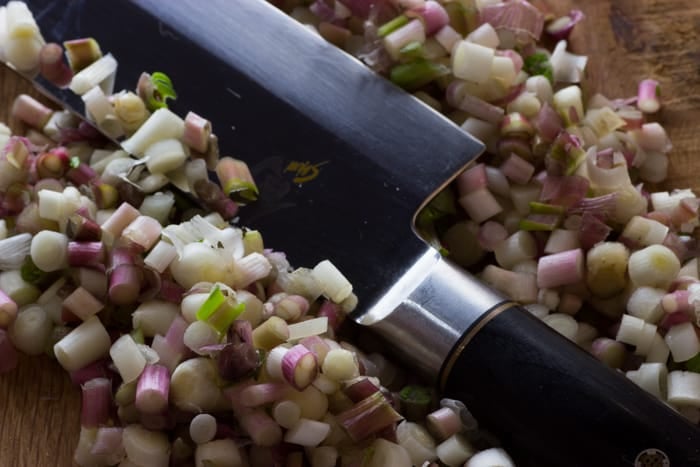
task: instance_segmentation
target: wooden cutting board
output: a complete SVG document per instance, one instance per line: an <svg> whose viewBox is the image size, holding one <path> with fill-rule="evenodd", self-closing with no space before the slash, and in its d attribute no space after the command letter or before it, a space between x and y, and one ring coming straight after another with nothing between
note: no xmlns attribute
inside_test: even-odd
<svg viewBox="0 0 700 467"><path fill-rule="evenodd" d="M668 182L662 186L667 189L688 187L700 190L700 178L696 174L700 168L700 36L700 5L694 0L532 0L536 4L560 16L573 8L581 9L587 17L577 28L571 40L574 52L590 55L584 89L589 93L600 92L611 98L634 96L639 80L650 77L661 82L664 107L655 117L668 131L674 144ZM25 358L21 359L19 368L9 374L0 376L0 467L72 466L72 454L78 440L80 403L79 388L72 386L67 376L58 365L47 358ZM0 121L12 123L8 116L12 98L22 92L31 92L30 87L0 66Z"/></svg>

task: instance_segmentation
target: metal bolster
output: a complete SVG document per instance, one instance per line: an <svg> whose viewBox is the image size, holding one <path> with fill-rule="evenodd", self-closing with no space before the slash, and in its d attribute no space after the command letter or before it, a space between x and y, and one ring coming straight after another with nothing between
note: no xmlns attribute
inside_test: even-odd
<svg viewBox="0 0 700 467"><path fill-rule="evenodd" d="M441 368L465 333L493 309L504 302L504 298L472 276L459 269L441 257L440 253L429 247L411 265L397 282L362 316L357 319L360 324L368 326L385 339L397 354L430 381L437 382Z"/></svg>

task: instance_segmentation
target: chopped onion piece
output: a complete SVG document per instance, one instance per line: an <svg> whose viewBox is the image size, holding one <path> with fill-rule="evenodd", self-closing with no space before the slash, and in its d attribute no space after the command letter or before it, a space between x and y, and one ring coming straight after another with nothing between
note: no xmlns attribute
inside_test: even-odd
<svg viewBox="0 0 700 467"><path fill-rule="evenodd" d="M596 245L587 252L586 259L586 283L593 294L602 297L609 297L623 291L628 282L627 275L627 266L629 259L629 250L622 243L616 242L601 242Z"/></svg>
<svg viewBox="0 0 700 467"><path fill-rule="evenodd" d="M0 240L0 270L19 269L24 262L24 258L29 254L33 238L31 234L25 233L20 233Z"/></svg>
<svg viewBox="0 0 700 467"><path fill-rule="evenodd" d="M687 406L700 407L700 374L688 371L671 371L668 375L668 403L681 406Z"/></svg>
<svg viewBox="0 0 700 467"><path fill-rule="evenodd" d="M203 413L195 416L190 423L189 430L190 436L193 441L198 444L204 444L214 439L217 429L217 423L215 418L209 414Z"/></svg>
<svg viewBox="0 0 700 467"><path fill-rule="evenodd" d="M93 316L75 328L58 342L54 346L53 350L57 359L64 369L70 371L74 371L87 365L103 357L109 352L111 343L110 337L105 328L97 317Z"/></svg>
<svg viewBox="0 0 700 467"><path fill-rule="evenodd" d="M585 16L581 10L573 9L569 14L556 19L549 23L546 28L547 33L556 39L567 39L576 24L583 20Z"/></svg>
<svg viewBox="0 0 700 467"><path fill-rule="evenodd" d="M0 329L7 328L15 319L17 314L18 308L17 304L7 295L4 291L0 290Z"/></svg>
<svg viewBox="0 0 700 467"><path fill-rule="evenodd" d="M436 453L441 462L445 463L447 465L456 466L461 465L476 453L476 449L460 434L456 434L451 436L436 446Z"/></svg>
<svg viewBox="0 0 700 467"><path fill-rule="evenodd" d="M640 216L633 216L628 222L620 235L626 242L630 240L632 246L639 247L644 247L656 244L662 244L670 231L669 227L655 220Z"/></svg>
<svg viewBox="0 0 700 467"><path fill-rule="evenodd" d="M297 424L301 416L301 410L298 404L290 400L282 400L273 405L272 414L276 422L281 426L288 429Z"/></svg>
<svg viewBox="0 0 700 467"><path fill-rule="evenodd" d="M35 304L24 307L19 310L14 322L10 325L8 334L14 345L17 349L29 355L39 355L44 352L52 329L52 323L49 317L41 306Z"/></svg>
<svg viewBox="0 0 700 467"><path fill-rule="evenodd" d="M84 102L86 113L89 117L104 134L115 139L124 136L124 130L116 115L114 107L100 86L96 85L82 95L82 99Z"/></svg>
<svg viewBox="0 0 700 467"><path fill-rule="evenodd" d="M474 454L463 467L490 467L494 466L503 467L515 467L515 464L505 450L501 448L489 448Z"/></svg>
<svg viewBox="0 0 700 467"><path fill-rule="evenodd" d="M537 301L538 289L536 275L528 272L516 272L503 269L493 265L488 265L482 272L481 279L491 286L507 295L512 300L525 304L533 303Z"/></svg>
<svg viewBox="0 0 700 467"><path fill-rule="evenodd" d="M434 440L425 428L418 424L404 420L398 424L396 431L397 441L408 453L413 465L422 465L426 462L431 462L437 460L437 455L435 449L436 445ZM453 413L452 409L442 409ZM459 424L460 429L462 424Z"/></svg>
<svg viewBox="0 0 700 467"><path fill-rule="evenodd" d="M296 341L311 336L319 335L328 331L328 317L319 317L292 324L288 326L289 334L289 341Z"/></svg>
<svg viewBox="0 0 700 467"><path fill-rule="evenodd" d="M124 450L122 441L123 435L123 428L119 427L114 427L102 426L97 429L94 443L90 452L96 456L105 457L107 464L113 465L121 461L125 458L126 454Z"/></svg>
<svg viewBox="0 0 700 467"><path fill-rule="evenodd" d="M283 434L281 428L263 409L255 409L240 416L239 419L241 426L248 434L255 444L266 447L274 446L283 440Z"/></svg>
<svg viewBox="0 0 700 467"><path fill-rule="evenodd" d="M458 78L478 83L485 83L491 74L492 64L495 57L494 49L465 40L455 44L452 56L452 66L453 74Z"/></svg>
<svg viewBox="0 0 700 467"><path fill-rule="evenodd" d="M553 70L553 74L555 82L573 83L577 83L581 81L588 59L586 56L581 56L570 53L566 51L568 41L562 40L557 43L551 56L550 61Z"/></svg>
<svg viewBox="0 0 700 467"><path fill-rule="evenodd" d="M124 448L129 459L138 465L146 465L154 467L167 467L169 464L170 450L170 444L165 433L145 429L142 425L132 424L124 428L122 436Z"/></svg>
<svg viewBox="0 0 700 467"><path fill-rule="evenodd" d="M478 224L500 213L503 209L498 201L488 189L480 188L459 198L459 203L464 209L472 220Z"/></svg>
<svg viewBox="0 0 700 467"><path fill-rule="evenodd" d="M174 259L177 257L177 251L173 245L161 239L150 251L144 259L144 263L158 272L163 273Z"/></svg>
<svg viewBox="0 0 700 467"><path fill-rule="evenodd" d="M425 35L430 36L449 24L449 17L443 5L437 1L433 0L426 0L423 5L412 8L406 12L406 16L411 17L417 17L421 18L425 26Z"/></svg>
<svg viewBox="0 0 700 467"><path fill-rule="evenodd" d="M95 298L89 291L82 287L77 287L70 295L64 299L63 306L72 313L83 321L84 321L95 315L104 308L104 304Z"/></svg>
<svg viewBox="0 0 700 467"><path fill-rule="evenodd" d="M594 340L591 344L591 353L599 360L611 368L620 368L623 364L626 357L626 350L624 344L621 342L604 337L601 337Z"/></svg>
<svg viewBox="0 0 700 467"><path fill-rule="evenodd" d="M560 313L554 313L548 315L543 318L543 322L562 335L570 340L575 341L579 326L579 323L572 317L566 314Z"/></svg>
<svg viewBox="0 0 700 467"><path fill-rule="evenodd" d="M512 33L513 37L513 42L502 46L511 48L516 44L528 43L534 40L539 40L544 26L544 15L534 6L524 0L516 0L508 2L486 2L482 0L479 9L481 20L491 24L500 31L506 31Z"/></svg>
<svg viewBox="0 0 700 467"><path fill-rule="evenodd" d="M421 43L425 42L425 37L426 33L422 21L418 19L415 19L386 36L383 40L384 47L393 59L399 59L402 48L411 43Z"/></svg>
<svg viewBox="0 0 700 467"><path fill-rule="evenodd" d="M49 272L65 269L68 265L68 246L69 240L63 233L46 230L42 230L32 238L30 254L35 265L42 271Z"/></svg>
<svg viewBox="0 0 700 467"><path fill-rule="evenodd" d="M96 428L107 423L109 419L109 414L111 402L111 391L112 385L109 379L101 377L91 379L83 384L81 388L82 390L81 426L87 428Z"/></svg>
<svg viewBox="0 0 700 467"><path fill-rule="evenodd" d="M176 138L158 140L147 146L144 153L144 157L146 160L146 166L151 174L163 174L175 170L184 164L187 158L187 153L182 143Z"/></svg>
<svg viewBox="0 0 700 467"><path fill-rule="evenodd" d="M665 401L667 396L667 384L668 372L665 364L661 363L643 363L638 370L628 371L626 374L627 377L640 387L660 399Z"/></svg>
<svg viewBox="0 0 700 467"><path fill-rule="evenodd" d="M575 284L583 280L584 276L584 258L582 249L574 249L541 257L538 261L537 274L537 281L538 287L542 287L549 288L564 285Z"/></svg>
<svg viewBox="0 0 700 467"><path fill-rule="evenodd" d="M467 35L466 40L482 46L494 49L498 48L500 42L498 34L491 24L487 22L485 22Z"/></svg>
<svg viewBox="0 0 700 467"><path fill-rule="evenodd" d="M350 408L336 415L337 422L346 429L350 437L356 441L364 439L394 423L400 420L401 416L393 409L381 392L377 391L375 394L357 403Z"/></svg>
<svg viewBox="0 0 700 467"><path fill-rule="evenodd" d="M462 39L462 36L449 25L448 24L435 33L434 37L439 43L448 53L452 51L454 47L454 45Z"/></svg>
<svg viewBox="0 0 700 467"><path fill-rule="evenodd" d="M25 2L19 1L9 1L6 6L6 33L8 39L13 39L27 37L40 36L39 28L32 13Z"/></svg>
<svg viewBox="0 0 700 467"><path fill-rule="evenodd" d="M443 407L427 415L426 422L427 428L440 440L444 440L462 430L462 423L459 414L454 410L448 407Z"/></svg>
<svg viewBox="0 0 700 467"><path fill-rule="evenodd" d="M230 439L217 439L202 444L198 444L195 451L195 461L197 466L215 465L237 467L241 467L245 465L241 456L240 449L234 440Z"/></svg>
<svg viewBox="0 0 700 467"><path fill-rule="evenodd" d="M155 364L150 364L145 367L138 380L135 398L135 405L138 410L144 413L158 414L163 412L168 407L168 397L170 382L169 372L167 368L161 365Z"/></svg>
<svg viewBox="0 0 700 467"><path fill-rule="evenodd" d="M654 113L658 111L660 107L659 96L660 93L658 80L646 79L639 82L637 101L637 105L640 110L645 113Z"/></svg>
<svg viewBox="0 0 700 467"><path fill-rule="evenodd" d="M668 286L677 275L680 268L680 262L675 254L668 247L661 245L652 245L632 253L629 258L628 269L630 279L635 286L647 286L663 288L667 288Z"/></svg>
<svg viewBox="0 0 700 467"><path fill-rule="evenodd" d="M357 358L354 352L344 349L338 348L340 349L332 349L327 353L322 365L322 370L323 374L336 381L341 381L348 380L359 375L359 370Z"/></svg>
<svg viewBox="0 0 700 467"><path fill-rule="evenodd" d="M288 443L300 445L306 447L314 447L319 445L326 437L330 431L330 426L326 423L318 421L301 418L296 424L287 430L284 436L284 441Z"/></svg>
<svg viewBox="0 0 700 467"><path fill-rule="evenodd" d="M88 92L92 88L105 82L110 76L115 74L117 69L117 61L112 55L108 53L92 63L74 75L69 86L72 91L78 95L82 95ZM111 93L111 89L105 92Z"/></svg>
<svg viewBox="0 0 700 467"><path fill-rule="evenodd" d="M313 276L320 285L323 292L326 296L336 303L340 303L352 293L352 285L334 265L328 260L324 260L316 265L313 269Z"/></svg>
<svg viewBox="0 0 700 467"><path fill-rule="evenodd" d="M407 466L412 464L409 456L405 449L401 446L385 439L381 438L377 438L366 450L363 462L366 467Z"/></svg>
<svg viewBox="0 0 700 467"><path fill-rule="evenodd" d="M695 327L692 323L688 322L672 326L667 332L665 336L665 341L669 348L674 362L680 362L687 361L700 353L700 340L695 330Z"/></svg>
<svg viewBox="0 0 700 467"><path fill-rule="evenodd" d="M286 381L298 390L302 390L310 385L314 380L318 374L319 366L315 356L312 352L301 344L297 344L288 350L284 355L281 363L283 376Z"/></svg>
<svg viewBox="0 0 700 467"><path fill-rule="evenodd" d="M131 382L137 379L146 366L146 360L131 335L125 334L115 341L110 348L109 353L112 360L124 382Z"/></svg>
<svg viewBox="0 0 700 467"><path fill-rule="evenodd" d="M635 289L629 297L626 306L628 313L649 323L656 323L660 320L664 313L662 306L662 300L665 296L666 292L662 289L647 286L643 286Z"/></svg>
<svg viewBox="0 0 700 467"><path fill-rule="evenodd" d="M583 106L580 87L574 85L566 87L556 92L553 96L553 105L563 120L566 127L568 127L579 123L584 116Z"/></svg>
<svg viewBox="0 0 700 467"><path fill-rule="evenodd" d="M171 377L170 391L169 395L172 403L181 410L188 412L212 412L217 410L221 405L223 397L217 382L219 377L216 364L211 358L197 357L182 362L176 368Z"/></svg>
<svg viewBox="0 0 700 467"><path fill-rule="evenodd" d="M147 148L155 142L171 138L180 139L184 133L184 121L178 116L166 108L158 108L146 121L131 137L121 144L124 150L134 155L143 156Z"/></svg>

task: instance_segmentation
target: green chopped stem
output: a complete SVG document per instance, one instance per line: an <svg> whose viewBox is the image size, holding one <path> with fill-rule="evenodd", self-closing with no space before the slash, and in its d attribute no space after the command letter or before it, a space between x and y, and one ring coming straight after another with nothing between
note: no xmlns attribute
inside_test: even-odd
<svg viewBox="0 0 700 467"><path fill-rule="evenodd" d="M534 214L557 215L563 215L565 211L564 207L562 206L539 202L535 201L531 201L529 204L530 209L530 213Z"/></svg>
<svg viewBox="0 0 700 467"><path fill-rule="evenodd" d="M196 314L196 318L201 321L205 321L221 334L225 333L236 318L242 314L245 309L245 303L240 303L236 302L235 297L228 296L218 285L215 285L206 301L202 305Z"/></svg>
<svg viewBox="0 0 700 467"><path fill-rule="evenodd" d="M161 108L167 108L167 99L176 99L177 95L171 80L165 73L159 72L155 72L148 76L148 81L143 81L144 88L140 90L141 97L145 100L147 108L151 111Z"/></svg>
<svg viewBox="0 0 700 467"><path fill-rule="evenodd" d="M586 158L586 152L581 148L572 148L569 154L569 157L567 161L567 165L565 175L573 175Z"/></svg>
<svg viewBox="0 0 700 467"><path fill-rule="evenodd" d="M130 334L134 341L138 344L145 344L145 337L143 332L141 328L134 328L130 333Z"/></svg>
<svg viewBox="0 0 700 467"><path fill-rule="evenodd" d="M201 321L207 321L217 310L226 300L226 298L220 288L219 285L215 285L211 291L208 298L202 305L196 314L196 318Z"/></svg>
<svg viewBox="0 0 700 467"><path fill-rule="evenodd" d="M245 303L237 303L231 304L228 302L224 303L208 321L209 324L222 334L226 332L230 326L245 310Z"/></svg>
<svg viewBox="0 0 700 467"><path fill-rule="evenodd" d="M34 263L28 254L21 268L21 276L23 280L31 284L37 285L43 281L46 277L47 273L39 269Z"/></svg>
<svg viewBox="0 0 700 467"><path fill-rule="evenodd" d="M236 202L243 203L256 200L259 192L248 167L245 162L228 157L223 157L218 160L216 167L216 173L222 188L223 192Z"/></svg>
<svg viewBox="0 0 700 467"><path fill-rule="evenodd" d="M379 27L377 32L379 37L383 38L384 37L408 23L408 18L404 15L400 15Z"/></svg>
<svg viewBox="0 0 700 467"><path fill-rule="evenodd" d="M226 186L223 191L236 201L255 201L258 196L258 189L255 183L238 179L240 180L231 180Z"/></svg>
<svg viewBox="0 0 700 467"><path fill-rule="evenodd" d="M700 353L685 362L685 366L687 370L692 372L699 373L700 373Z"/></svg>
<svg viewBox="0 0 700 467"><path fill-rule="evenodd" d="M524 61L524 70L531 75L543 75L553 84L553 72L551 64L549 60L549 55L544 52L537 52L527 57Z"/></svg>
<svg viewBox="0 0 700 467"><path fill-rule="evenodd" d="M558 227L561 221L561 215L553 214L537 214L535 215L531 215L519 222L519 229L526 231L552 231Z"/></svg>
<svg viewBox="0 0 700 467"><path fill-rule="evenodd" d="M398 65L391 69L390 77L391 81L403 88L409 90L413 90L422 87L437 78L445 75L449 73L449 69L443 65L433 63L426 60L421 59L408 63Z"/></svg>
<svg viewBox="0 0 700 467"><path fill-rule="evenodd" d="M563 165L564 170L564 174L568 176L573 175L586 158L586 151L579 147L568 147L570 143L557 140L552 146L549 155L551 159Z"/></svg>
<svg viewBox="0 0 700 467"><path fill-rule="evenodd" d="M409 421L423 421L432 408L431 404L433 400L433 395L430 389L424 386L416 385L407 385L399 393L399 400L402 408L402 412Z"/></svg>
<svg viewBox="0 0 700 467"><path fill-rule="evenodd" d="M63 42L65 53L72 71L76 73L98 60L103 54L97 41L93 38L88 37Z"/></svg>
<svg viewBox="0 0 700 467"><path fill-rule="evenodd" d="M400 49L400 55L401 59L405 61L423 59L425 55L424 54L424 48L422 42L415 41L410 43Z"/></svg>

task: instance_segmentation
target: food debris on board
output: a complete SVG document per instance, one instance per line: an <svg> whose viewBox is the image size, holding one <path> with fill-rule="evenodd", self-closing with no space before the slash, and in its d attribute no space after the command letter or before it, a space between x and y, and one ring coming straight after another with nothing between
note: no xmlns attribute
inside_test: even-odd
<svg viewBox="0 0 700 467"><path fill-rule="evenodd" d="M20 353L55 357L81 392L80 436L72 461L82 466L252 465L376 466L513 464L507 453L480 428L462 402L440 398L431 389L413 382L381 354L366 354L342 338L343 317L358 305L350 283L328 258L311 268L292 268L283 254L264 245L263 233L230 225L242 205L256 200L258 190L245 162L219 154L215 130L206 118L190 112L183 118L168 109L168 99L177 99L176 86L161 70L134 76L134 90L113 90L118 58L100 48L99 38L67 38L63 44L46 44L28 6L17 0L0 7L0 59L25 76L40 76L81 96L91 123L81 121L67 111L54 110L26 94L15 97L11 115L28 128L24 135L13 134L7 126L0 126L0 374L14 370ZM209 179L209 171L216 173L218 182Z"/></svg>

